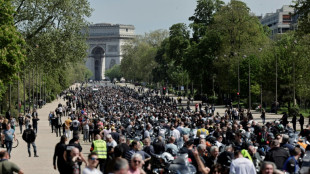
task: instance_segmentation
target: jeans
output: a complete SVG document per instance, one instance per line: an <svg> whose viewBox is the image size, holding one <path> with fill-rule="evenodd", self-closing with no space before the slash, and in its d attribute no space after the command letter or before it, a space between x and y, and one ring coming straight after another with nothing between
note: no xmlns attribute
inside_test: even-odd
<svg viewBox="0 0 310 174"><path fill-rule="evenodd" d="M66 129L65 132L66 137L69 139L70 139L71 133L70 129Z"/></svg>
<svg viewBox="0 0 310 174"><path fill-rule="evenodd" d="M101 158L98 159L99 161L97 168L99 166L100 171L103 173L104 173L104 169L106 164L106 159L99 159Z"/></svg>
<svg viewBox="0 0 310 174"><path fill-rule="evenodd" d="M37 126L34 126L33 128L36 134L37 134L37 130L38 130Z"/></svg>
<svg viewBox="0 0 310 174"><path fill-rule="evenodd" d="M20 134L22 134L22 129L23 129L21 124L20 126L19 124L20 130Z"/></svg>
<svg viewBox="0 0 310 174"><path fill-rule="evenodd" d="M7 152L10 154L12 150L12 141L5 141L6 149L7 147Z"/></svg>
<svg viewBox="0 0 310 174"><path fill-rule="evenodd" d="M30 124L25 124L25 129L28 129L28 125Z"/></svg>
<svg viewBox="0 0 310 174"><path fill-rule="evenodd" d="M28 151L29 157L31 154L30 145L32 145L34 150L34 155L37 155L37 151L36 147L35 142L31 142L33 143L27 143Z"/></svg>
<svg viewBox="0 0 310 174"><path fill-rule="evenodd" d="M85 141L89 140L89 129L83 129L83 141Z"/></svg>
<svg viewBox="0 0 310 174"><path fill-rule="evenodd" d="M56 137L58 137L58 132L59 134L60 137L61 135L62 130L61 132L62 127L61 126L57 126L55 127Z"/></svg>

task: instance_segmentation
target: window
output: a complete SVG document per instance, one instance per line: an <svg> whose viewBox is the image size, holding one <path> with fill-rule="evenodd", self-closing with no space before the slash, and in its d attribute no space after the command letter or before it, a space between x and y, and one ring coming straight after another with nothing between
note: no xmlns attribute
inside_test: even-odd
<svg viewBox="0 0 310 174"><path fill-rule="evenodd" d="M289 15L284 15L282 16L283 18L283 22L290 22L291 20L291 16Z"/></svg>

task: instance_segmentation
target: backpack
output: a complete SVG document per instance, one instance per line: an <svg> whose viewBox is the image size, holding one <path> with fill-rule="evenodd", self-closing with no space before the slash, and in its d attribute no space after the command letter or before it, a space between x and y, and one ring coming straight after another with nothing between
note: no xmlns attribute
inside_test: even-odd
<svg viewBox="0 0 310 174"><path fill-rule="evenodd" d="M33 132L31 129L26 129L23 133L22 137L25 142L29 143L34 141L34 137Z"/></svg>

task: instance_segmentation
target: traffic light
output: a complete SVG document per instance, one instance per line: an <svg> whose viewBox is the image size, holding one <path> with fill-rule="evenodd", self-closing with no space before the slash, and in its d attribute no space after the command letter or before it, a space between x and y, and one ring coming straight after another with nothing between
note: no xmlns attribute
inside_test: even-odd
<svg viewBox="0 0 310 174"><path fill-rule="evenodd" d="M165 96L166 92L166 87L163 87L163 93Z"/></svg>
<svg viewBox="0 0 310 174"><path fill-rule="evenodd" d="M237 94L238 98L240 95L240 93L238 91Z"/></svg>

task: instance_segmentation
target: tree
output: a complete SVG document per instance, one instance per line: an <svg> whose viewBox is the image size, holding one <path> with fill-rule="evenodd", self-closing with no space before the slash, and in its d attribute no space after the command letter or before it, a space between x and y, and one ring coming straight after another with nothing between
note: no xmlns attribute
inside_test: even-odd
<svg viewBox="0 0 310 174"><path fill-rule="evenodd" d="M308 0L298 0L293 2L295 2L295 5L294 3L293 7L295 10L295 17L298 17L298 28L297 30L300 35L309 34L310 34L310 1Z"/></svg>
<svg viewBox="0 0 310 174"><path fill-rule="evenodd" d="M77 68L76 63L82 64L84 67L84 59L86 56L86 51L88 47L86 42L87 32L87 23L85 17L89 17L91 13L91 9L87 0L14 0L13 3L16 10L14 14L14 23L22 34L27 44L27 55L28 59L24 69L23 74L28 74L29 70L32 74L32 69L35 69L35 77L41 79L41 75L50 76L53 81L48 87L54 90L48 90L54 93L58 93L69 86L73 82L77 80L84 80L84 76L76 76L72 74L63 75L62 73L71 73L75 72L73 69ZM80 70L86 71L86 68L80 68ZM34 89L29 86L29 90ZM59 87L55 87L55 85L60 85Z"/></svg>
<svg viewBox="0 0 310 174"><path fill-rule="evenodd" d="M113 80L115 79L120 80L120 79L122 76L121 72L120 65L114 65L113 67L106 71L105 72L105 76L107 76L111 79L109 80Z"/></svg>
<svg viewBox="0 0 310 174"><path fill-rule="evenodd" d="M189 18L190 21L192 21L194 22L190 24L190 26L193 30L193 41L198 42L201 37L205 35L205 33L207 30L207 26L208 26L214 22L214 15L217 11L221 10L220 9L224 4L224 2L220 0L197 0L197 4L194 15L190 17Z"/></svg>
<svg viewBox="0 0 310 174"><path fill-rule="evenodd" d="M233 0L231 2L224 6L215 14L214 19L214 24L209 27L219 32L221 43L221 50L218 56L219 58L216 64L218 82L222 92L229 94L236 93L238 88L238 65L244 54L245 55L252 55L257 54L259 48L260 48L269 41L266 31L259 21L257 17L251 14L249 9L244 2ZM240 94L246 94L244 91Z"/></svg>
<svg viewBox="0 0 310 174"><path fill-rule="evenodd" d="M24 63L26 59L24 45L25 47L25 41L24 41L14 25L13 17L14 11L10 0L0 1L0 100L7 87L8 83L11 83L14 78L17 78L17 74L21 69L21 67Z"/></svg>
<svg viewBox="0 0 310 174"><path fill-rule="evenodd" d="M167 36L167 31L163 30L157 30L150 33L147 33L143 36L139 36L135 39L122 47L123 53L123 58L121 64L121 71L124 76L126 80L143 81L152 81L152 72L157 66L155 59L158 48L161 47L162 42Z"/></svg>

